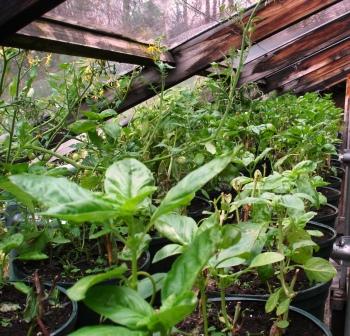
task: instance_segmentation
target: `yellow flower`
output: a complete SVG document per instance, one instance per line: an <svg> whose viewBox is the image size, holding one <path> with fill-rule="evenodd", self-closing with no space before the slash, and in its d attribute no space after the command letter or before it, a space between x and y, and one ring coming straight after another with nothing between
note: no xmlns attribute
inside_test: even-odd
<svg viewBox="0 0 350 336"><path fill-rule="evenodd" d="M53 54L49 53L46 58L45 62L45 66L50 66L52 59L52 55Z"/></svg>

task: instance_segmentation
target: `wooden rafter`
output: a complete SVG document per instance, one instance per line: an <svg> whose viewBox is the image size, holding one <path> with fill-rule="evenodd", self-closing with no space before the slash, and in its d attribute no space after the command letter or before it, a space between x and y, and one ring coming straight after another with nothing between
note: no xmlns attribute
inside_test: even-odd
<svg viewBox="0 0 350 336"><path fill-rule="evenodd" d="M264 91L269 92L273 90L286 91L290 91L297 90L300 85L305 91L305 76L312 76L312 73L316 74L316 71L324 72L327 67L331 69L335 67L338 62L344 64L350 56L350 33L349 37L331 46L320 51L315 54L289 66L265 79Z"/></svg>
<svg viewBox="0 0 350 336"><path fill-rule="evenodd" d="M241 32L236 22L231 22L227 22L216 26L171 50L171 52L175 60L176 68L169 72L165 81L165 87L169 88L190 77L206 69L210 63L221 60L233 48L239 48L241 43ZM284 2L274 1L263 7L258 10L255 32L252 38L254 43L284 29L289 26L339 1L327 0L289 0ZM119 111L124 111L155 95L155 91L151 88L159 84L160 80L160 75L156 69L146 68L141 73L141 79L135 81L130 90L130 94L126 98L120 106ZM246 14L246 20L250 16L249 10Z"/></svg>
<svg viewBox="0 0 350 336"><path fill-rule="evenodd" d="M342 12L339 16L328 21L327 15L322 18L322 25L287 43L281 45L276 49L269 52L246 64L240 80L241 83L257 81L265 77L268 77L284 68L296 63L302 59L308 57L321 50L328 47L341 40L350 36L350 1L343 1Z"/></svg>
<svg viewBox="0 0 350 336"><path fill-rule="evenodd" d="M142 65L152 65L153 61L151 55L147 52L148 44L143 43L118 35L81 26L76 23L53 19L44 17L31 23L9 38L3 40L2 44L9 46L66 54L70 55L88 57ZM170 53L166 52L161 55L161 59L165 62L172 64L173 60Z"/></svg>
<svg viewBox="0 0 350 336"><path fill-rule="evenodd" d="M0 0L0 41L4 38L9 36L44 14L58 5L64 2L66 0Z"/></svg>

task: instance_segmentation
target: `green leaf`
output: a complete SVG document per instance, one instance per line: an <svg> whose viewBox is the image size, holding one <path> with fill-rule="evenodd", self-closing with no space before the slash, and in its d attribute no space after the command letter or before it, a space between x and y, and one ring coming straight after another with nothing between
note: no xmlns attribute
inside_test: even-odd
<svg viewBox="0 0 350 336"><path fill-rule="evenodd" d="M15 197L15 198L26 206L27 206L30 211L34 213L34 209L33 200L30 195L21 188L16 185L9 180L4 178L5 179L0 179L0 188L5 190Z"/></svg>
<svg viewBox="0 0 350 336"><path fill-rule="evenodd" d="M19 291L26 295L27 295L31 292L32 288L24 283L22 282L11 282L12 285Z"/></svg>
<svg viewBox="0 0 350 336"><path fill-rule="evenodd" d="M222 241L220 245L220 248L225 249L230 247L234 245L239 241L241 234L240 230L233 225L226 225L222 227Z"/></svg>
<svg viewBox="0 0 350 336"><path fill-rule="evenodd" d="M271 294L270 295L267 301L266 300L265 309L266 313L270 313L276 308L279 301L280 296L282 289L280 288L273 293Z"/></svg>
<svg viewBox="0 0 350 336"><path fill-rule="evenodd" d="M180 295L191 290L197 278L199 272L207 265L208 261L216 251L218 245L221 241L221 232L215 227L214 227L196 236L192 243L187 248L181 256L179 256L172 266L171 270L168 273L163 286L161 294L163 303L171 295Z"/></svg>
<svg viewBox="0 0 350 336"><path fill-rule="evenodd" d="M310 281L321 282L327 282L331 280L337 273L336 269L334 267L329 261L322 258L316 257L312 257L303 265L302 266L307 276Z"/></svg>
<svg viewBox="0 0 350 336"><path fill-rule="evenodd" d="M40 213L43 215L57 218L70 221L79 222L79 223L87 221L92 222L102 222L119 216L120 212L119 208L114 204L110 202L96 196L94 198L78 201L67 203L54 207L49 208L47 211Z"/></svg>
<svg viewBox="0 0 350 336"><path fill-rule="evenodd" d="M87 293L84 302L88 307L103 316L108 318L114 322L133 329L137 329L142 326L141 321L153 315L154 313L153 308L135 291L127 287L118 287L111 285L106 285L104 286L98 285L89 289Z"/></svg>
<svg viewBox="0 0 350 336"><path fill-rule="evenodd" d="M155 222L155 227L161 236L168 238L170 241L184 245L188 245L193 239L197 231L197 227L196 223L192 218L184 216L177 214L168 214L159 217Z"/></svg>
<svg viewBox="0 0 350 336"><path fill-rule="evenodd" d="M148 329L155 331L164 330L169 330L184 319L187 316L192 313L197 304L197 298L195 292L185 292L178 296L176 295L171 295L162 305L158 312L152 316L148 319L147 324ZM162 328L159 327L162 326Z"/></svg>
<svg viewBox="0 0 350 336"><path fill-rule="evenodd" d="M153 292L153 286L151 280L147 277L145 277L145 278L139 281L138 284L138 288L137 290L140 296L144 299L146 299L152 296ZM166 273L157 273L151 275L155 283L156 291L158 291L162 288L164 279L166 275Z"/></svg>
<svg viewBox="0 0 350 336"><path fill-rule="evenodd" d="M300 211L304 211L304 203L299 197L292 195L283 195L281 199L282 203L286 208L290 208L294 210Z"/></svg>
<svg viewBox="0 0 350 336"><path fill-rule="evenodd" d="M262 253L253 258L253 259L251 262L249 267L252 268L260 267L266 265L272 264L284 260L284 255L280 253L276 252L266 252Z"/></svg>
<svg viewBox="0 0 350 336"><path fill-rule="evenodd" d="M113 140L117 140L121 132L121 127L119 124L118 120L112 120L104 123L103 127L104 133L113 139Z"/></svg>
<svg viewBox="0 0 350 336"><path fill-rule="evenodd" d="M170 212L182 206L187 206L194 197L196 192L204 186L208 182L217 175L224 170L231 161L231 155L226 155L214 159L208 163L190 173L173 187L167 194L153 215L151 221L153 221L162 215Z"/></svg>
<svg viewBox="0 0 350 336"><path fill-rule="evenodd" d="M47 254L37 251L31 251L33 252L28 252L21 254L16 257L16 259L23 260L44 260L49 258Z"/></svg>
<svg viewBox="0 0 350 336"><path fill-rule="evenodd" d="M78 120L68 126L68 129L72 132L76 134L79 134L88 132L96 129L97 125L96 121L90 120Z"/></svg>
<svg viewBox="0 0 350 336"><path fill-rule="evenodd" d="M67 294L70 299L74 301L79 301L84 299L88 290L93 286L104 281L120 278L125 272L128 268L124 265L122 265L104 273L93 275L87 276L81 279L77 282L72 287L67 290Z"/></svg>
<svg viewBox="0 0 350 336"><path fill-rule="evenodd" d="M276 315L278 316L283 314L287 311L289 310L289 305L290 307L291 299L289 298L287 298L283 300L278 306L276 311Z"/></svg>
<svg viewBox="0 0 350 336"><path fill-rule="evenodd" d="M66 203L92 199L94 194L88 190L79 187L76 183L72 182L65 178L59 178L48 176L42 176L36 175L24 174L22 175L16 175L10 176L11 182L17 186L47 207L56 206Z"/></svg>
<svg viewBox="0 0 350 336"><path fill-rule="evenodd" d="M148 336L148 332L137 331L133 331L123 327L111 326L106 325L103 325L99 326L92 326L84 327L75 331L74 332L69 334L69 336Z"/></svg>
<svg viewBox="0 0 350 336"><path fill-rule="evenodd" d="M106 172L104 184L105 192L116 199L122 199L123 201L132 199L143 193L145 188L149 193L149 187L154 185L154 179L152 173L144 164L133 158L128 158L120 161L116 162L109 167Z"/></svg>
<svg viewBox="0 0 350 336"><path fill-rule="evenodd" d="M181 254L184 250L184 247L178 244L169 244L159 249L154 256L152 263L154 263L159 262L159 261L169 257L177 254Z"/></svg>
<svg viewBox="0 0 350 336"><path fill-rule="evenodd" d="M289 326L289 321L285 320L281 320L277 322L276 325L278 328L285 329Z"/></svg>
<svg viewBox="0 0 350 336"><path fill-rule="evenodd" d="M1 239L0 242L0 251L6 255L13 249L17 248L18 247L22 244L24 240L24 236L20 233L16 233L11 235L10 235Z"/></svg>

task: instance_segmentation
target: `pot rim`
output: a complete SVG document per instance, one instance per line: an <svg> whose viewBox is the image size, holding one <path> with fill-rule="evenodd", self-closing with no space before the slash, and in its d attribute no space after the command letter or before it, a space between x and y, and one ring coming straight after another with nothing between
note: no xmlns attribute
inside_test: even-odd
<svg viewBox="0 0 350 336"><path fill-rule="evenodd" d="M332 333L324 323L311 314L307 312L302 309L292 306L290 306L289 310L297 313L305 317L316 325L324 334L324 336L332 336ZM251 301L266 302L266 300L262 299L257 299L246 297L238 296L236 297L226 297L226 301ZM211 302L219 302L222 300L219 298L209 298L208 301Z"/></svg>

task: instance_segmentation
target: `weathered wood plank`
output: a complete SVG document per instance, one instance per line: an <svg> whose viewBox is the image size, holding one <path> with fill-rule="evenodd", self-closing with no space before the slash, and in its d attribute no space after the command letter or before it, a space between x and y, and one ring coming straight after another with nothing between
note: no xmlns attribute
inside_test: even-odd
<svg viewBox="0 0 350 336"><path fill-rule="evenodd" d="M3 44L9 46L66 54L71 55L95 58L142 65L153 65L153 61L150 54L147 52L148 44L142 43L114 34L97 31L79 26L72 23L43 18L31 23L19 31L11 37L3 40ZM166 52L161 55L161 59L165 62L170 63L174 63L170 53Z"/></svg>
<svg viewBox="0 0 350 336"><path fill-rule="evenodd" d="M307 74L306 75L288 83L281 88L279 92L287 92L291 91L295 93L302 93L310 91L324 90L330 86L334 85L339 82L346 79L347 74L350 73L350 53L342 57L333 61L333 62Z"/></svg>
<svg viewBox="0 0 350 336"><path fill-rule="evenodd" d="M350 36L342 41L313 55L302 60L266 78L265 79L266 84L263 89L267 92L286 86L291 82L298 80L298 79L319 69L327 66L331 67L333 66L333 62L343 57L350 55Z"/></svg>
<svg viewBox="0 0 350 336"><path fill-rule="evenodd" d="M38 18L61 3L62 3L66 0L0 0L0 40L12 34L34 20Z"/></svg>
<svg viewBox="0 0 350 336"><path fill-rule="evenodd" d="M350 19L350 1L343 1L343 11L337 18L327 21L327 17L324 18L324 24L319 27L308 32L295 40L289 41L287 40L285 44L281 40L281 45L276 49L269 52L246 64L240 80L241 83L256 81L262 78L269 76L278 71L300 60L313 54L319 50L327 47L345 38L349 35Z"/></svg>
<svg viewBox="0 0 350 336"><path fill-rule="evenodd" d="M171 52L175 60L176 68L169 72L164 87L169 88L190 77L206 69L212 62L221 60L233 48L239 48L241 41L241 32L236 22L229 21L223 24L218 25L199 35L171 50ZM254 42L258 41L271 35L289 26L294 23L340 1L326 0L288 0L286 1L274 1L263 7L258 10L257 15L256 29L252 38ZM157 70L148 68L141 71L141 78L135 81L130 90L130 94L126 98L119 108L120 112L132 107L156 94L150 86L157 86L161 80ZM246 18L251 14L248 11Z"/></svg>

